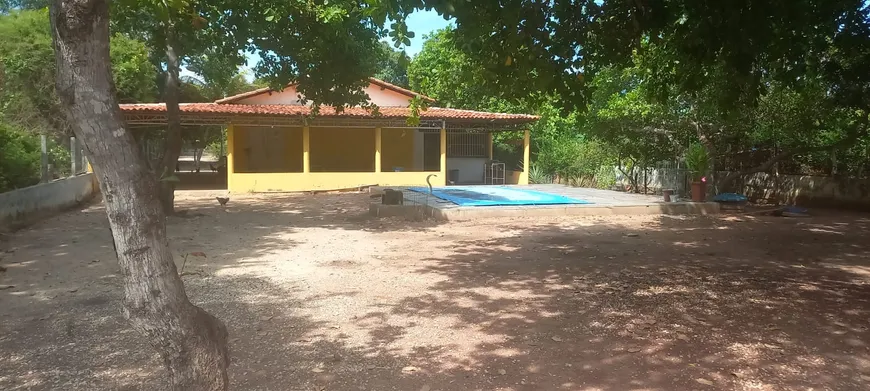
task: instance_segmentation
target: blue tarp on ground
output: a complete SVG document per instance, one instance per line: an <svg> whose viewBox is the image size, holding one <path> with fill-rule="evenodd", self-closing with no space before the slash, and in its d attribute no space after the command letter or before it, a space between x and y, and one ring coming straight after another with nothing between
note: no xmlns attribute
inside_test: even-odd
<svg viewBox="0 0 870 391"><path fill-rule="evenodd" d="M461 206L494 206L517 205L549 205L572 204L590 204L590 202L539 191L502 186L452 186L448 187L433 188L432 195L438 198L449 201ZM429 193L429 189L424 187L415 187L408 190L420 193Z"/></svg>

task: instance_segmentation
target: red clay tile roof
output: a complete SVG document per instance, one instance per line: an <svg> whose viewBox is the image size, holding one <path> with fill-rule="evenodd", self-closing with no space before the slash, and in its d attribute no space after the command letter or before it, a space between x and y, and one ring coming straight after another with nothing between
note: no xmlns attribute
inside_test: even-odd
<svg viewBox="0 0 870 391"><path fill-rule="evenodd" d="M383 89L387 89L412 98L418 96L422 99L429 102L435 102L435 99L381 80L371 77L369 79L370 83L377 85ZM270 88L266 87L255 90L227 97L215 101L215 103L221 104L234 103L243 99L274 91Z"/></svg>
<svg viewBox="0 0 870 391"><path fill-rule="evenodd" d="M180 108L183 113L246 115L285 116L306 116L311 114L311 108L307 106L291 105L258 105L236 104L198 103L181 103ZM425 119L491 120L518 123L535 122L540 117L533 115L482 112L476 111L431 107L426 110L420 112L420 118ZM374 116L369 110L357 107L347 108L341 113L337 113L333 107L322 106L318 115L324 117L359 118L407 118L411 115L410 108L394 107L380 107L380 117ZM149 103L147 104L120 104L123 113L158 113L167 111L164 103Z"/></svg>

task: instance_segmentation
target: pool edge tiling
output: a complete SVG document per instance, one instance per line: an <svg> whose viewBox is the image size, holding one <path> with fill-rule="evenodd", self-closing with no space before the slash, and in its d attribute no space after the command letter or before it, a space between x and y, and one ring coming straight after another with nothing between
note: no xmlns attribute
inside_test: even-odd
<svg viewBox="0 0 870 391"><path fill-rule="evenodd" d="M369 212L376 216L399 215L429 216L441 220L469 220L489 218L500 218L561 216L647 215L651 214L668 215L703 215L719 213L719 204L712 202L705 203L683 202L663 202L662 196L645 195L606 190L572 187L554 184L540 184L536 185L497 185L501 187L542 192L590 202L585 204L527 205L493 205L462 206L429 194L427 187L424 192L411 191L407 188L400 188L405 194L404 205L383 205L379 202L372 203ZM478 188L496 187L483 185Z"/></svg>

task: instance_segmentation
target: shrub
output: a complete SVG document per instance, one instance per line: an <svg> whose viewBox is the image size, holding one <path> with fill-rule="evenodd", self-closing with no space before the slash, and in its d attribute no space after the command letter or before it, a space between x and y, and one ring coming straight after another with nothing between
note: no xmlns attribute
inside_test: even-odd
<svg viewBox="0 0 870 391"><path fill-rule="evenodd" d="M598 183L603 167L613 165L615 153L606 145L594 140L586 140L564 137L542 145L536 158L536 163L545 174L558 176L561 181L573 186L594 187L601 187Z"/></svg>
<svg viewBox="0 0 870 391"><path fill-rule="evenodd" d="M531 164L529 171L529 182L533 184L545 184L552 183L552 177L536 164Z"/></svg>
<svg viewBox="0 0 870 391"><path fill-rule="evenodd" d="M28 134L5 124L0 124L0 193L18 188L25 187L37 184L40 179L40 162L41 158L40 145L38 137Z"/></svg>
<svg viewBox="0 0 870 391"><path fill-rule="evenodd" d="M694 182L700 182L707 173L709 168L709 157L706 149L701 143L692 143L689 147L686 153L685 160L687 168Z"/></svg>

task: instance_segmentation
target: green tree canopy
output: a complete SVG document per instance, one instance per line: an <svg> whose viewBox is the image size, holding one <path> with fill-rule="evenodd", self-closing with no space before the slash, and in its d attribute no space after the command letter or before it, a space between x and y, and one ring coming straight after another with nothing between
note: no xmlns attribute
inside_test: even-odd
<svg viewBox="0 0 870 391"><path fill-rule="evenodd" d="M377 70L374 77L405 88L409 88L410 84L408 78L408 67L410 63L410 59L406 53L402 50L396 50L388 43L381 41L379 45L380 49L380 55L376 67Z"/></svg>
<svg viewBox="0 0 870 391"><path fill-rule="evenodd" d="M68 132L66 120L59 116L59 103L54 85L55 67L47 10L17 10L0 17L0 103L0 120L40 133L64 134ZM116 34L111 41L111 51L115 81L119 98L127 102L154 101L156 90L156 71L147 58L149 54L141 42Z"/></svg>
<svg viewBox="0 0 870 391"><path fill-rule="evenodd" d="M860 70L860 59L868 53L868 4L863 0L773 0L761 3L751 0L720 2L700 2L692 0L666 0L638 2L631 0L583 0L571 2L470 2L430 1L425 3L456 18L458 42L465 52L498 77L486 80L500 89L513 91L511 96L525 96L542 91L553 91L562 96L564 102L582 106L588 101L587 82L604 68L631 64L636 54L650 49L668 61L653 69L652 89L677 87L680 92L698 92L711 85L718 85L723 103L737 102L745 96L755 97L762 91L767 78L791 83L799 81L808 68L822 68L828 81L837 82L837 92L857 101L870 77Z"/></svg>

